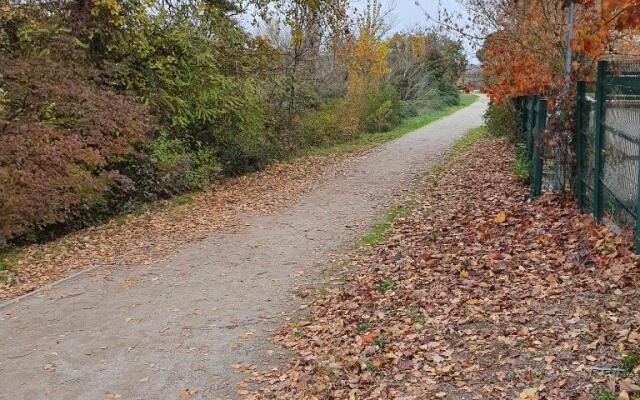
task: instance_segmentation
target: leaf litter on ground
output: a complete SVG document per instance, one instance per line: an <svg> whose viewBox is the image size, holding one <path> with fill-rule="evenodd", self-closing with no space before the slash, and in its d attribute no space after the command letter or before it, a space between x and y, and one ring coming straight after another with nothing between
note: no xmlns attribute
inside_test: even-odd
<svg viewBox="0 0 640 400"><path fill-rule="evenodd" d="M353 253L340 272L332 275L311 308L311 316L288 324L273 339L294 354L288 366L258 373L254 370L241 386L254 385L250 399L562 399L603 399L603 392L617 398L639 398L640 330L639 259L633 252L629 235L617 235L579 212L572 201L548 193L535 201L528 201L528 190L512 172L513 146L502 140L485 138L444 163L445 174L434 172L415 196L416 206L409 215L396 219L388 238L372 249Z"/></svg>
<svg viewBox="0 0 640 400"><path fill-rule="evenodd" d="M186 243L203 238L214 232L222 230L242 231L244 227L238 217L243 212L270 213L296 201L322 178L339 173L346 162L350 162L365 154L368 148L364 148L356 153L309 157L275 164L255 173L226 180L202 192L177 198L181 201L164 201L165 207L156 206L137 216L133 214L111 219L105 224L81 230L49 243L32 245L22 248L11 262L11 280L0 280L0 300L12 298L30 292L70 273L97 265L104 267L141 266L161 262Z"/></svg>

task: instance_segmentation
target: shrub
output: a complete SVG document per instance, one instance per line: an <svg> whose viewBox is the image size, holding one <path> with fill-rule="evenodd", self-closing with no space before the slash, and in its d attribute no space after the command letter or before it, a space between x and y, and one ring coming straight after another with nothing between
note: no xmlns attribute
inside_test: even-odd
<svg viewBox="0 0 640 400"><path fill-rule="evenodd" d="M400 114L402 118L402 119L406 119L414 117L418 115L419 113L418 105L419 103L415 101L402 101L400 107Z"/></svg>
<svg viewBox="0 0 640 400"><path fill-rule="evenodd" d="M453 83L446 81L438 81L436 84L420 102L421 107L425 109L436 110L442 110L451 106L455 106L460 104L460 93Z"/></svg>
<svg viewBox="0 0 640 400"><path fill-rule="evenodd" d="M193 153L192 158L192 166L185 176L185 180L188 188L191 190L199 190L204 188L215 180L220 177L221 168L215 155L213 150L209 148L200 148Z"/></svg>
<svg viewBox="0 0 640 400"><path fill-rule="evenodd" d="M484 114L484 118L489 134L499 137L505 137L515 141L518 128L519 121L513 101L508 99L500 103L492 103Z"/></svg>
<svg viewBox="0 0 640 400"><path fill-rule="evenodd" d="M220 178L222 168L215 155L213 149L204 147L192 149L185 143L178 139L168 139L164 137L160 137L147 143L138 151L112 166L131 181L130 185L117 191L110 191L108 198L109 208L114 211L130 211L136 209L140 204L169 197L189 191L202 189L211 183Z"/></svg>
<svg viewBox="0 0 640 400"><path fill-rule="evenodd" d="M308 111L297 118L295 128L298 147L310 147L325 146L343 142L364 133L383 132L387 131L398 125L403 120L403 105L392 86L384 86L369 91L367 96L358 100L364 103L364 107L350 106L347 100L329 102L323 105L319 109ZM344 121L354 119L349 124ZM414 108L413 112L417 113L417 109Z"/></svg>
<svg viewBox="0 0 640 400"><path fill-rule="evenodd" d="M455 106L460 104L460 92L457 88L451 81L441 80L438 84L438 96L443 102L447 106Z"/></svg>
<svg viewBox="0 0 640 400"><path fill-rule="evenodd" d="M265 128L264 105L255 90L251 81L230 85L234 90L236 106L229 109L224 117L214 122L207 121L204 125L208 136L202 143L213 147L217 158L220 162L223 172L227 175L235 175L260 169L272 161L272 155L269 150Z"/></svg>
<svg viewBox="0 0 640 400"><path fill-rule="evenodd" d="M153 163L152 167L160 177L153 180L159 183L154 190L167 196L187 191L201 189L220 177L221 168L213 149L205 147L192 149L180 139L172 139L160 138L152 142L150 152Z"/></svg>
<svg viewBox="0 0 640 400"><path fill-rule="evenodd" d="M339 110L336 102L330 102L323 105L317 110L311 110L301 115L297 120L295 129L297 138L297 143L299 147L312 147L323 146L338 143L344 140L346 135L342 128L338 114Z"/></svg>
<svg viewBox="0 0 640 400"><path fill-rule="evenodd" d="M106 191L129 184L128 179L109 165L133 153L135 144L142 141L150 127L144 106L97 84L97 72L93 69L47 56L18 59L0 55L0 68L3 72L2 86L6 91L5 107L8 120L0 122L2 141L0 151L0 245L19 238L36 239L51 227L81 225L89 210L104 204Z"/></svg>
<svg viewBox="0 0 640 400"><path fill-rule="evenodd" d="M209 30L193 23L186 5L180 8L171 24L159 17L149 21L155 33L144 38L143 45L138 52L132 52L115 70L114 79L121 88L133 87L144 97L150 108L151 113L157 117L163 136L179 140L188 150L208 149L209 156L201 155L197 158L214 156L225 174L233 175L260 168L271 160L265 152L264 118L265 106L262 95L258 90L258 84L254 79L241 76L234 76L221 69L218 56L212 47ZM179 168L183 173L190 169Z"/></svg>
<svg viewBox="0 0 640 400"><path fill-rule="evenodd" d="M369 92L366 101L366 117L365 126L367 132L386 132L399 124L403 118L401 114L402 108L401 101L394 88L390 85L386 85Z"/></svg>

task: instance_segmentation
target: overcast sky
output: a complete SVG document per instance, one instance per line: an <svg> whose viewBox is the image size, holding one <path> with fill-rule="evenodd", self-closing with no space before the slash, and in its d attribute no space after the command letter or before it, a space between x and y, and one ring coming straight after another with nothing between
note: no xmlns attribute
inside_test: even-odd
<svg viewBox="0 0 640 400"><path fill-rule="evenodd" d="M395 19L394 31L399 31L408 29L417 26L423 26L428 23L427 17L425 16L425 12L432 16L433 18L437 18L438 10L438 0L418 0L416 6L416 0L381 0L383 7L386 8L393 7L393 12ZM442 0L443 7L453 10L459 10L461 9L456 0ZM352 2L356 8L362 9L367 5L367 0L354 0Z"/></svg>

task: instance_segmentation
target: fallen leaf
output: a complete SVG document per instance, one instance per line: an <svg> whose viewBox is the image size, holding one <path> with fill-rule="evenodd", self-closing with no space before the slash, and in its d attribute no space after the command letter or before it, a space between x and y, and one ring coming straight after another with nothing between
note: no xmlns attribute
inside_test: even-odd
<svg viewBox="0 0 640 400"><path fill-rule="evenodd" d="M521 392L520 391L519 398L522 399L529 399L533 398L537 395L538 391L538 388L536 387L532 387L526 389Z"/></svg>
<svg viewBox="0 0 640 400"><path fill-rule="evenodd" d="M197 390L185 389L179 393L179 396L180 400L184 400L189 398L196 394L197 392Z"/></svg>

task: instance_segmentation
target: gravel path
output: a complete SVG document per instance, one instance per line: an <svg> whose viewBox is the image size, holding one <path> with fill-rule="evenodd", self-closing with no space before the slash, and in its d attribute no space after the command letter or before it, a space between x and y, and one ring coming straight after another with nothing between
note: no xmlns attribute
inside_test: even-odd
<svg viewBox="0 0 640 400"><path fill-rule="evenodd" d="M280 365L288 356L266 339L272 329L282 325L286 315L298 309L304 301L292 294L296 285L313 282L332 255L350 250L383 208L404 195L413 181L465 132L480 125L487 100L483 98L471 106L384 145L349 164L343 174L329 179L295 205L270 215L244 215L245 228L234 233L216 234L185 247L166 263L86 274L0 310L0 399L163 399L236 398L236 381L242 378L234 364L257 364L259 368Z"/></svg>

